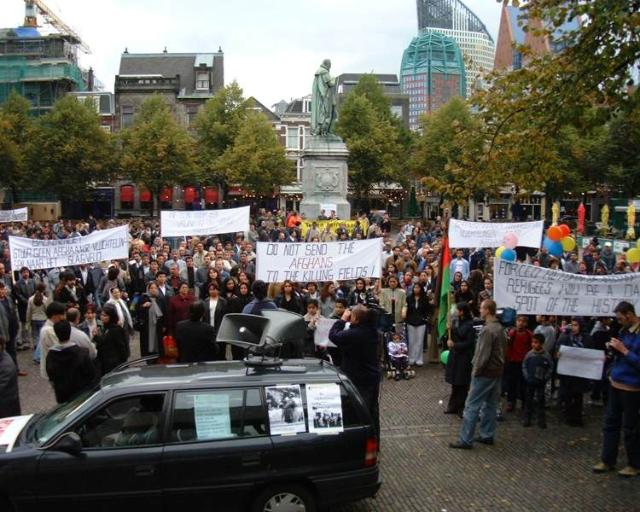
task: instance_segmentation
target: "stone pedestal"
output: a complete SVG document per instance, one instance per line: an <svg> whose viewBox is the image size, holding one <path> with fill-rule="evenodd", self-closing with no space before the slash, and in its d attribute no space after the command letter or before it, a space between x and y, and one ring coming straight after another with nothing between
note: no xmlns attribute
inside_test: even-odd
<svg viewBox="0 0 640 512"><path fill-rule="evenodd" d="M326 138L314 136L303 153L304 163L302 171L302 179L303 199L300 205L300 212L309 220L316 220L321 213L322 205L335 205L337 217L347 220L351 217L350 205L347 200L348 169L347 160L349 154L346 146L339 137Z"/></svg>

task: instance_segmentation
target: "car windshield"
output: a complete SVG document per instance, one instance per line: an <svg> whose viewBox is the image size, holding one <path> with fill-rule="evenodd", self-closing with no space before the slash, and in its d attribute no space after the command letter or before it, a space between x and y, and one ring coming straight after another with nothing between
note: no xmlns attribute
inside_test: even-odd
<svg viewBox="0 0 640 512"><path fill-rule="evenodd" d="M29 432L29 438L37 444L42 445L46 443L57 431L59 426L71 415L93 397L99 390L99 388L94 388L79 395L71 401L61 404L39 417L35 422Z"/></svg>

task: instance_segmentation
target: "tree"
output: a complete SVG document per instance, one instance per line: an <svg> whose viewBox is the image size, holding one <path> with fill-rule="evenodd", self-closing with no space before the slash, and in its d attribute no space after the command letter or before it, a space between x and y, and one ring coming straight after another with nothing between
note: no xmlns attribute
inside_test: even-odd
<svg viewBox="0 0 640 512"><path fill-rule="evenodd" d="M25 150L26 144L34 129L32 120L29 116L30 102L13 90L0 110L0 179L5 186L12 191L12 201L17 201L19 192L30 180L27 174L28 170L25 159Z"/></svg>
<svg viewBox="0 0 640 512"><path fill-rule="evenodd" d="M83 199L90 188L96 183L110 181L114 167L114 149L109 136L100 126L99 119L92 102L79 102L74 97L68 96L57 101L51 111L38 120L36 129L30 137L27 147L27 160L32 174L38 178L33 181L34 188L56 193L60 199Z"/></svg>
<svg viewBox="0 0 640 512"><path fill-rule="evenodd" d="M607 145L608 181L617 185L626 197L635 197L640 189L640 106L636 106L631 112L621 113L613 119L609 126L608 135L609 139Z"/></svg>
<svg viewBox="0 0 640 512"><path fill-rule="evenodd" d="M283 146L278 142L277 137L268 119L262 113L248 112L241 125L232 146L228 147L220 159L220 165L225 171L226 179L258 194L271 194L276 186L290 184L295 178L293 162L287 159Z"/></svg>
<svg viewBox="0 0 640 512"><path fill-rule="evenodd" d="M348 95L341 106L336 131L344 140L349 150L349 181L358 202L368 199L372 186L382 182L406 182L407 177L404 171L404 153L400 138L400 131L397 124L392 120L387 99L381 93L381 88L378 83L376 88L372 88L371 80L366 74L357 86Z"/></svg>
<svg viewBox="0 0 640 512"><path fill-rule="evenodd" d="M224 184L227 178L225 169L221 164L221 158L227 149L233 146L235 140L246 118L248 110L242 90L235 81L216 93L213 98L207 101L196 117L193 124L199 149L198 154L198 163L202 172L202 182L216 184Z"/></svg>
<svg viewBox="0 0 640 512"><path fill-rule="evenodd" d="M194 142L185 129L176 122L163 98L154 96L144 101L132 127L121 133L122 147L121 167L130 180L145 187L152 192L154 213L157 209L158 197L162 188L176 184L185 184L197 178L194 151Z"/></svg>

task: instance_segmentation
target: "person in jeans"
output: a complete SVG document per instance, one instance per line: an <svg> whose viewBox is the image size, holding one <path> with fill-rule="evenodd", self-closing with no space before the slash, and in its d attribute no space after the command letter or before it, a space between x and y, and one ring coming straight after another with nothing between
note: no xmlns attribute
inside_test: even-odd
<svg viewBox="0 0 640 512"><path fill-rule="evenodd" d="M504 329L496 317L496 302L489 299L483 301L480 306L480 313L485 324L478 337L476 348L472 362L472 378L470 391L466 401L463 417L463 422L458 441L449 444L450 448L461 449L472 449L474 441L490 445L494 444L496 424L496 410L500 395L500 381L503 374L507 341ZM482 418L480 424L480 436L474 439L475 429L482 409Z"/></svg>
<svg viewBox="0 0 640 512"><path fill-rule="evenodd" d="M622 477L634 477L640 473L640 319L636 314L633 304L622 300L615 309L616 317L622 328L617 338L612 338L607 345L614 354L610 375L610 388L603 428L603 441L601 461L592 468L595 473L603 473L613 470L616 465L621 429L624 433L624 442L628 465L617 473Z"/></svg>

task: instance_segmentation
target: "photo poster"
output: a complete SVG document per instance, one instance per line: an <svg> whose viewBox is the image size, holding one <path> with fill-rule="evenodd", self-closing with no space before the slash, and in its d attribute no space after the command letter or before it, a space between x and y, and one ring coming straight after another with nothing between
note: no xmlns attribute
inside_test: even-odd
<svg viewBox="0 0 640 512"><path fill-rule="evenodd" d="M160 212L161 232L161 237L179 237L213 235L217 234L245 232L249 230L250 218L250 206L217 210L198 210L190 211L164 210Z"/></svg>
<svg viewBox="0 0 640 512"><path fill-rule="evenodd" d="M227 394L218 393L214 394L197 394L193 396L194 406L194 411L197 439L202 440L219 439L232 437L229 401L229 397Z"/></svg>
<svg viewBox="0 0 640 512"><path fill-rule="evenodd" d="M337 242L302 243L280 243L258 242L256 250L256 279L262 280L269 283L290 280L294 282L313 282L343 280L354 280L359 277L366 278L380 278L381 271L382 237L365 240L353 240Z"/></svg>
<svg viewBox="0 0 640 512"><path fill-rule="evenodd" d="M299 384L292 385L281 385L269 386L265 388L268 410L271 435L293 435L307 432L304 410L302 400L301 388Z"/></svg>
<svg viewBox="0 0 640 512"><path fill-rule="evenodd" d="M498 308L514 308L518 314L533 315L584 316L590 317L613 316L615 307L622 301L628 301L640 310L640 273L633 273L598 276L574 274L527 264L509 262L501 259L494 261L494 298Z"/></svg>
<svg viewBox="0 0 640 512"><path fill-rule="evenodd" d="M327 347L337 347L329 339L329 333L332 327L336 321L336 319L332 319L321 317L316 324L316 328L314 332L314 342L315 346L326 348Z"/></svg>
<svg viewBox="0 0 640 512"><path fill-rule="evenodd" d="M321 384L306 384L307 409L307 413L309 420L309 431L320 435L331 434L337 434L344 431L343 416L339 384L333 383L323 383Z"/></svg>
<svg viewBox="0 0 640 512"><path fill-rule="evenodd" d="M561 345L559 349L559 356L557 369L557 373L561 375L579 377L587 379L599 381L603 376L603 369L606 357L604 351L577 347L572 347Z"/></svg>
<svg viewBox="0 0 640 512"><path fill-rule="evenodd" d="M10 210L0 210L0 223L24 222L28 221L28 208L26 207Z"/></svg>
<svg viewBox="0 0 640 512"><path fill-rule="evenodd" d="M518 239L518 246L536 248L541 247L544 225L543 221L538 221L514 223L474 222L450 219L448 232L449 240L449 245L452 249L463 248L496 248L503 245L504 236L511 233L515 234Z"/></svg>
<svg viewBox="0 0 640 512"><path fill-rule="evenodd" d="M333 215L337 215L337 205L334 203L321 203L320 206L320 215L326 217L330 217Z"/></svg>
<svg viewBox="0 0 640 512"><path fill-rule="evenodd" d="M56 240L43 240L9 236L9 244L12 264L13 268L18 269L24 266L32 270L44 269L56 267L65 267L128 258L129 254L129 225L124 225L115 228L95 231L88 235Z"/></svg>

